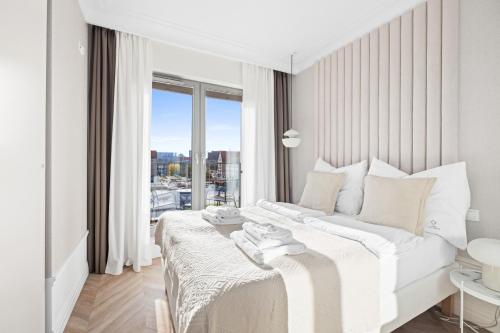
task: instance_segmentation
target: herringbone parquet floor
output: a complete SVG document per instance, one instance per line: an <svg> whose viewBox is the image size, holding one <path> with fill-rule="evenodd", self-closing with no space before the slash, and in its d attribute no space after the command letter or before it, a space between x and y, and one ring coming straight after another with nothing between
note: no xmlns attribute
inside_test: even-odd
<svg viewBox="0 0 500 333"><path fill-rule="evenodd" d="M65 330L66 333L151 333L155 332L162 333L175 333L172 326L164 289L161 265L159 259L155 259L154 263L151 267L146 267L139 273L135 273L129 268L124 270L123 274L119 276L103 275L90 275L76 304ZM458 327L443 323L429 310L397 330L396 333L451 333L459 332Z"/></svg>
<svg viewBox="0 0 500 333"><path fill-rule="evenodd" d="M119 276L91 274L87 280L76 304L65 330L66 333L96 333L100 332L107 333L151 333L155 332L162 333L174 333L170 320L170 316L166 299L160 260L155 258L153 265L142 269L141 273L135 273L129 267Z"/></svg>

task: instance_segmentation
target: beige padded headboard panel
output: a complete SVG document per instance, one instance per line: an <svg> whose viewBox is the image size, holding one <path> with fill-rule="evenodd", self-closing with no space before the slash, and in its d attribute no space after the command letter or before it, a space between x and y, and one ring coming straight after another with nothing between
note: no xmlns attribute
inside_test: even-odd
<svg viewBox="0 0 500 333"><path fill-rule="evenodd" d="M314 110L315 156L323 158L337 167L376 157L410 173L457 161L458 121L458 64L459 0L430 0L322 59L314 65L314 87L315 105Z"/></svg>

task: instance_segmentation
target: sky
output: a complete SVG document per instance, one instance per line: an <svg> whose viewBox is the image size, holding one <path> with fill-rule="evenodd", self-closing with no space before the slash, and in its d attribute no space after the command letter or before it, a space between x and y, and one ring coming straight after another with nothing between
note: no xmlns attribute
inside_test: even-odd
<svg viewBox="0 0 500 333"><path fill-rule="evenodd" d="M153 89L152 111L151 124L151 149L161 152L172 152L181 153L188 157L191 148L192 120L192 96L185 94L161 90ZM241 102L210 98L206 98L206 151L219 150L225 150L240 151L240 126L241 106Z"/></svg>

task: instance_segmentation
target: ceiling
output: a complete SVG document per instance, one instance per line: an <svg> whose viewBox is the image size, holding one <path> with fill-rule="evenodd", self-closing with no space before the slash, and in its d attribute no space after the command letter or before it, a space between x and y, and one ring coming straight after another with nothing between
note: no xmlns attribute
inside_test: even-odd
<svg viewBox="0 0 500 333"><path fill-rule="evenodd" d="M406 11L424 0L252 0L245 1L230 0L79 0L86 22L139 35L170 44L245 62L252 63L283 71L290 71L290 54L295 52L294 63L294 73L299 72L330 52Z"/></svg>

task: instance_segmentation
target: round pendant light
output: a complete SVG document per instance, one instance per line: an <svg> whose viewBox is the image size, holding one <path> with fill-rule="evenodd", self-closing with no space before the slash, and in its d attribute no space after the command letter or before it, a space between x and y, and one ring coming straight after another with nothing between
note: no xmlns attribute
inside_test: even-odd
<svg viewBox="0 0 500 333"><path fill-rule="evenodd" d="M293 129L288 129L283 135L282 142L285 147L290 148L294 148L300 145L301 140L299 136L299 132Z"/></svg>

